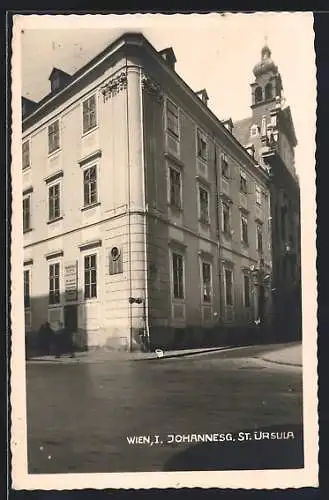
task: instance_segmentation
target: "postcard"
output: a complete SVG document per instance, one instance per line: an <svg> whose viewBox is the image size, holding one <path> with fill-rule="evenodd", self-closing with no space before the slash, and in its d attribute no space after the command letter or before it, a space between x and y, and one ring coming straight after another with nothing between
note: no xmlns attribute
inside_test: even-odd
<svg viewBox="0 0 329 500"><path fill-rule="evenodd" d="M318 485L316 222L315 177L316 79L312 12L258 12L250 14L222 12L206 14L13 15L11 75L12 79L12 133L11 390L11 439L13 488L31 490L130 488L294 488Z"/></svg>

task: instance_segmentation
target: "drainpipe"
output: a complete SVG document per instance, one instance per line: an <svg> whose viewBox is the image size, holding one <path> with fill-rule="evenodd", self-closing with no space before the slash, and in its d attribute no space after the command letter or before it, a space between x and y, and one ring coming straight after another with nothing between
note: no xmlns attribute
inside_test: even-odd
<svg viewBox="0 0 329 500"><path fill-rule="evenodd" d="M219 314L219 320L222 316L223 312L223 299L221 277L222 276L221 269L221 260L220 237L220 222L219 215L220 199L219 188L220 190L219 181L219 177L217 157L217 148L214 135L213 137L214 145L214 168L215 174L216 196L216 229L218 256L218 267L219 289L219 305L220 309Z"/></svg>

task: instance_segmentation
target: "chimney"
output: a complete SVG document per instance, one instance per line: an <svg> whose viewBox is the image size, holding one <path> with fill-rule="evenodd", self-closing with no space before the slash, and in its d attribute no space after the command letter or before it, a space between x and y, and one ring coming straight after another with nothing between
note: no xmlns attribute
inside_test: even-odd
<svg viewBox="0 0 329 500"><path fill-rule="evenodd" d="M37 103L36 102L24 97L23 96L21 100L22 102L22 117L25 118L28 114L32 113L35 108L37 107Z"/></svg>
<svg viewBox="0 0 329 500"><path fill-rule="evenodd" d="M171 69L175 70L175 64L177 60L176 59L175 54L172 48L170 46L169 48L161 49L163 50L159 51L159 55L161 56Z"/></svg>
<svg viewBox="0 0 329 500"><path fill-rule="evenodd" d="M203 89L198 91L197 90L196 94L202 101L207 107L208 103L209 98L206 89Z"/></svg>
<svg viewBox="0 0 329 500"><path fill-rule="evenodd" d="M53 69L49 77L50 82L51 86L51 92L55 92L59 90L65 86L69 81L71 79L71 75L68 74L61 70L57 68L53 68Z"/></svg>
<svg viewBox="0 0 329 500"><path fill-rule="evenodd" d="M229 118L227 119L222 121L222 123L225 127L227 129L232 133L234 126L231 118Z"/></svg>

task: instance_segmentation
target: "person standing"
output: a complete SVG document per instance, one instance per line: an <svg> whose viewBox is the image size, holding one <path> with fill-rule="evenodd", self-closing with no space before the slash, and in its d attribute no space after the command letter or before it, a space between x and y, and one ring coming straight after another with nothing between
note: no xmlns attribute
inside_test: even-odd
<svg viewBox="0 0 329 500"><path fill-rule="evenodd" d="M38 333L38 346L40 350L41 354L45 354L49 355L50 354L53 335L53 331L50 326L49 322L47 321L41 325L39 330Z"/></svg>
<svg viewBox="0 0 329 500"><path fill-rule="evenodd" d="M55 334L56 338L56 358L60 358L64 353L64 352L68 352L72 358L75 357L73 337L73 333L71 329L60 322L59 327Z"/></svg>

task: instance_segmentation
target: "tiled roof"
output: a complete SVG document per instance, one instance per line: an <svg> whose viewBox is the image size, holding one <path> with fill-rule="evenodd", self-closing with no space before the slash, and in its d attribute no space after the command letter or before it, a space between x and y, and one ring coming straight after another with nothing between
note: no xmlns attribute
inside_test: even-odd
<svg viewBox="0 0 329 500"><path fill-rule="evenodd" d="M234 125L232 133L240 143L244 146L245 146L251 143L250 136L250 130L252 123L252 117L248 117L241 120L234 122L233 126Z"/></svg>

